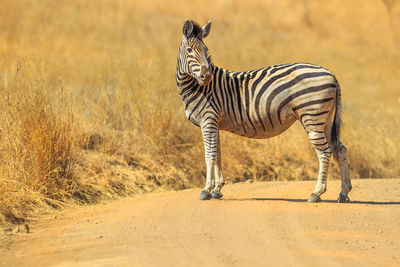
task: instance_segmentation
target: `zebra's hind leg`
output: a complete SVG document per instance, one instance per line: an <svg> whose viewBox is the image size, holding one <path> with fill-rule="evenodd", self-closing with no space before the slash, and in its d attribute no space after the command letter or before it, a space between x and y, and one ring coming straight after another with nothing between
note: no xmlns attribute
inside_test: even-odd
<svg viewBox="0 0 400 267"><path fill-rule="evenodd" d="M339 195L339 197L337 201L340 203L349 202L350 200L347 194L351 191L352 187L350 179L348 162L347 159L347 150L345 146L340 142L336 160L337 160L340 169L341 181L341 191Z"/></svg>
<svg viewBox="0 0 400 267"><path fill-rule="evenodd" d="M330 159L332 153L330 145L324 131L319 131L315 130L308 133L310 140L314 147L318 157L319 161L319 170L317 183L315 188L307 202L318 202L321 200L320 196L326 192L327 186L327 178L329 166Z"/></svg>

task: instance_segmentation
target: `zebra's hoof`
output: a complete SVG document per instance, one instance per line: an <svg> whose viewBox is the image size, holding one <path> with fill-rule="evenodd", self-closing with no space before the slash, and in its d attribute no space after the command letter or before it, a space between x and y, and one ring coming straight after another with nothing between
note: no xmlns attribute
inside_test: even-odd
<svg viewBox="0 0 400 267"><path fill-rule="evenodd" d="M321 200L320 196L319 196L316 194L312 193L310 196L310 197L307 202L316 203L316 202L320 202Z"/></svg>
<svg viewBox="0 0 400 267"><path fill-rule="evenodd" d="M211 194L207 191L203 190L200 195L199 200L209 200L211 198Z"/></svg>
<svg viewBox="0 0 400 267"><path fill-rule="evenodd" d="M211 197L217 199L219 199L223 197L223 194L219 192L213 192L215 191L211 192Z"/></svg>
<svg viewBox="0 0 400 267"><path fill-rule="evenodd" d="M339 203L346 203L350 202L350 200L348 196L343 195L340 193L338 198L337 201Z"/></svg>

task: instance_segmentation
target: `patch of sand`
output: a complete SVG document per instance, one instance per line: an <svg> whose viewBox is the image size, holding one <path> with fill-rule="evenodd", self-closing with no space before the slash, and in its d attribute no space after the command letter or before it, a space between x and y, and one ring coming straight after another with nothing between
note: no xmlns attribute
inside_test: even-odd
<svg viewBox="0 0 400 267"><path fill-rule="evenodd" d="M31 233L8 234L0 239L0 265L9 266L19 265L100 266L108 265L161 266L350 266L395 266L400 260L400 179L353 179L353 190L350 194L351 203L339 204L335 202L340 189L340 181L329 181L329 191L323 195L321 203L306 203L306 199L314 187L316 181L286 182L246 183L227 185L223 190L224 196L223 200L198 201L200 190L194 190L147 195L142 197L126 199L106 204L67 210L56 214L43 222L30 225Z"/></svg>

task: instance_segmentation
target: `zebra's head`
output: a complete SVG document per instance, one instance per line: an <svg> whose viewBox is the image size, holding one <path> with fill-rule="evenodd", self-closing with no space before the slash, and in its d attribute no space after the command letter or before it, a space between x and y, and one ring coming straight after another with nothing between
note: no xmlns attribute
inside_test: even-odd
<svg viewBox="0 0 400 267"><path fill-rule="evenodd" d="M182 72L190 75L196 79L200 85L208 85L212 78L211 64L211 60L209 55L207 46L203 43L203 38L207 37L210 31L211 27L211 20L201 28L197 23L191 20L186 20L184 23L182 31L183 31L183 35L182 42L179 49L178 59L181 73Z"/></svg>

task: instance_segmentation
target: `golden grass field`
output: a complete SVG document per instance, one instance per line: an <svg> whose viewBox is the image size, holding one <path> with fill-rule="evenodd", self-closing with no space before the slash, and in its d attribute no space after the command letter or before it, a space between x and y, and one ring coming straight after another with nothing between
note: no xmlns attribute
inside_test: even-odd
<svg viewBox="0 0 400 267"><path fill-rule="evenodd" d="M347 1L343 0L325 1L270 0L238 1L220 0L188 1L68 0L52 1L4 0L0 12L0 201L0 224L22 222L47 209L94 202L161 189L180 189L202 186L205 172L202 137L199 129L186 120L175 82L176 57L182 34L182 24L187 17L204 24L211 18L214 24L206 40L216 65L238 71L289 62L309 62L325 66L336 74L342 88L343 118L342 140L348 149L352 177L400 177L400 49L400 1L360 0ZM302 127L297 123L285 133L269 140L253 140L222 133L223 170L227 181L305 180L316 179L318 161ZM329 180L339 178L337 164L331 163Z"/></svg>

